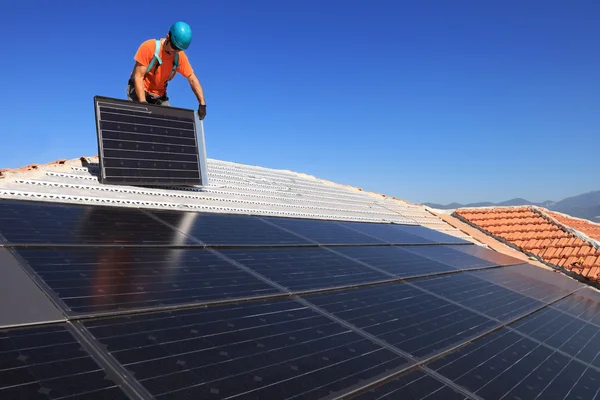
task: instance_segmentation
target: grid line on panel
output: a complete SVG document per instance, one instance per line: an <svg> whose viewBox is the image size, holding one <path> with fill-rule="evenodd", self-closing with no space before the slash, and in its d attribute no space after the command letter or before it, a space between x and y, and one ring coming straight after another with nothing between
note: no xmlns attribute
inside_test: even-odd
<svg viewBox="0 0 600 400"><path fill-rule="evenodd" d="M460 390L464 394L471 398L478 398L469 392L465 393L464 389L455 385L448 381L434 371L430 371L424 364L435 358L441 357L446 354L456 349L464 346L468 343L474 341L511 323L517 320L525 317L549 305L545 304L535 310L532 310L530 313L513 320L504 323L500 322L500 326L495 327L483 333L475 338L471 338L466 342L458 344L454 347L432 357L418 362L418 366L423 366L426 371L439 380L456 390ZM348 324L344 322L344 326L349 327L354 331L374 342L381 345L381 341L378 339L360 329ZM387 344L383 347L390 349L390 346L394 348L395 353L404 357L414 360L414 358L407 355L405 352L401 351L393 346ZM339 319L333 316L329 313L320 309L316 309L312 302L309 306L317 311L330 318L332 318L339 323ZM277 297L295 297L303 292L291 293L288 292ZM406 369L402 372L398 371L389 376L385 377L386 382L387 380L400 376ZM368 385L359 389L362 390L381 383L380 380L376 382L372 382ZM430 292L433 295L451 303L455 303L448 299ZM317 292L329 292L333 289L327 288ZM556 302L570 295L572 293L569 293L564 296L554 301ZM239 299L228 301L231 303L240 303ZM456 302L457 306L468 310L468 308ZM470 310L487 318L491 318L489 316ZM427 293L428 291L418 287L416 289ZM269 279L263 277L265 282L272 283ZM371 283L357 286L373 286ZM393 282L399 282L403 279L394 279ZM316 291L309 291L306 293L316 293ZM199 306L197 305L189 307L196 308ZM158 310L152 309L151 311L153 312ZM140 314L134 311L131 313ZM269 296L270 299L275 297ZM344 398L348 395L345 393ZM182 308L180 307L172 307L175 308Z"/></svg>
<svg viewBox="0 0 600 400"><path fill-rule="evenodd" d="M600 367L595 366L569 354L566 352L550 345L536 338L525 333L521 332L517 329L510 326L505 327L510 331L522 337L532 341L541 346L550 350L554 353L559 354L575 361L583 365L587 368L593 369L594 370L600 372Z"/></svg>
<svg viewBox="0 0 600 400"><path fill-rule="evenodd" d="M371 387L354 394L351 398L363 400L409 398L415 400L433 399L456 400L463 400L474 397L457 391L437 378L423 367L413 367L405 373L398 377L391 379L385 379L379 385Z"/></svg>
<svg viewBox="0 0 600 400"><path fill-rule="evenodd" d="M544 342L509 326L481 340L474 342L455 353L433 362L430 367L470 390L485 397L490 396L506 398L545 398L544 395L551 395L557 398L595 398L600 390L600 368L562 350L558 347ZM596 345L592 360L597 366L598 354Z"/></svg>
<svg viewBox="0 0 600 400"><path fill-rule="evenodd" d="M236 298L192 300L188 301L184 300L170 304L142 306L141 304L128 309L120 309L96 311L90 310L81 312L73 311L54 291L20 255L16 255L23 267L27 270L29 274L48 294L59 308L63 310L72 319L85 319L104 316L126 315L163 310L173 310L181 308L189 308L213 306L233 303L243 301L253 301L303 295L323 293L348 289L373 286L399 282L407 282L415 279L459 273L460 271L441 272L413 277L407 279L399 277L382 270L381 271L369 265L364 265L371 270L382 273L381 279L373 279L369 281L314 288L290 290L260 273L213 249L205 249L209 252L228 263L256 278L267 285L279 291L275 293L250 296L241 296ZM355 262L360 264L362 262L353 260ZM490 268L503 268L494 266ZM385 279L388 275L390 279Z"/></svg>
<svg viewBox="0 0 600 400"><path fill-rule="evenodd" d="M201 396L200 392L224 396L249 394L258 391L277 392L285 389L290 396L318 392L327 394L327 386L332 393L345 392L350 383L381 376L405 366L407 360L385 349L292 299L282 301L231 306L218 310L196 310L188 312L156 313L148 317L90 321L84 325L103 347L108 352L125 367L135 372L136 378L155 396L165 395L175 399L185 394ZM334 374L316 383L308 382L307 378L321 372ZM366 361L369 365L356 364L359 359ZM351 370L340 370L347 364ZM244 378L249 378L245 384L239 380ZM267 384L261 384L264 377Z"/></svg>
<svg viewBox="0 0 600 400"><path fill-rule="evenodd" d="M318 306L308 300L300 299L299 301L324 315L349 328L380 345L385 347L410 360L417 364L410 367L418 366L424 368L427 372L432 374L438 379L471 398L476 399L481 399L479 397L427 367L427 364L433 361L464 347L506 327L514 323L556 303L571 295L581 289L580 287L548 303L543 304L525 314L504 322L495 318L488 316L473 309L431 292L412 285L408 282L404 283L443 300L493 321L497 323L497 325L467 340L453 346L439 353L425 358L419 361L414 357L409 354L386 342L377 338L360 328L335 316ZM367 384L363 387L356 389L354 393L362 392L374 386L381 384L381 382ZM405 373L409 368L393 374L384 379L388 381Z"/></svg>
<svg viewBox="0 0 600 400"><path fill-rule="evenodd" d="M365 391L372 387L377 386L401 375L416 366L420 366L424 365L425 361L420 362L408 353L403 351L396 347L388 343L344 320L339 318L307 300L300 298L294 299L304 305L314 310L322 315L355 332L369 340L377 344L414 363L407 366L401 370L389 375L378 381L372 382L340 397L337 399L342 399L357 393ZM444 378L440 375L438 379L442 378L447 385L464 394L471 399L482 400L463 388Z"/></svg>
<svg viewBox="0 0 600 400"><path fill-rule="evenodd" d="M103 364L81 341L69 322L61 322L8 328L4 328L0 332L0 387L0 397L5 398L82 398L87 396L95 398L99 396L123 399L139 399L129 389L126 383Z"/></svg>
<svg viewBox="0 0 600 400"><path fill-rule="evenodd" d="M19 265L27 275L40 289L59 310L68 318L69 307L62 300L52 289L33 269L21 255L13 249L9 248L8 249L11 255L17 261Z"/></svg>
<svg viewBox="0 0 600 400"><path fill-rule="evenodd" d="M86 351L93 356L113 380L117 380L132 399L141 400L148 400L153 398L115 359L107 352L103 351L102 347L89 333L79 322L72 322L70 325L72 333Z"/></svg>

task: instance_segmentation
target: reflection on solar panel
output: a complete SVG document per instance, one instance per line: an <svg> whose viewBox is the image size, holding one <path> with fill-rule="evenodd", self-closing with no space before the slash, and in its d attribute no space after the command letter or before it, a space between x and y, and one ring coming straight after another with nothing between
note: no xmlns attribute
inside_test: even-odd
<svg viewBox="0 0 600 400"><path fill-rule="evenodd" d="M113 184L117 183L162 185L202 185L201 162L198 147L194 111L180 108L159 106L97 96L94 100L97 125L98 149L100 168L99 182Z"/></svg>
<svg viewBox="0 0 600 400"><path fill-rule="evenodd" d="M62 301L68 310L78 313L89 313L113 310L120 310L173 304L252 297L275 293L279 291L236 266L203 249L183 249L109 248L67 249L17 249L18 253L25 261Z"/></svg>
<svg viewBox="0 0 600 400"><path fill-rule="evenodd" d="M493 266L495 264L491 261L473 256L467 253L456 250L454 248L445 246L438 246L434 247L412 247L407 250L439 262L454 266L461 269L474 269Z"/></svg>
<svg viewBox="0 0 600 400"><path fill-rule="evenodd" d="M4 236L7 242L13 244L76 244L80 245L159 244L163 245L192 244L193 241L174 229L159 222L139 210L108 207L59 204L49 204L41 202L23 202L4 200L0 200L0 235Z"/></svg>
<svg viewBox="0 0 600 400"><path fill-rule="evenodd" d="M446 246L446 247L466 253L471 255L477 258L487 260L494 264L499 265L519 264L524 262L519 259L479 246L451 245Z"/></svg>
<svg viewBox="0 0 600 400"><path fill-rule="evenodd" d="M600 391L600 294L563 275L543 269L413 226L232 215L0 201L0 234L5 238L2 262L3 277L27 293L34 287L44 291L46 308L22 323L47 325L0 331L0 398L159 398L376 399L582 398L594 398ZM28 290L8 272L20 269L22 279L32 279ZM4 305L0 309L0 323L16 315ZM68 319L67 326L48 323Z"/></svg>
<svg viewBox="0 0 600 400"><path fill-rule="evenodd" d="M209 245L271 245L310 244L311 242L268 223L257 217L242 215L218 214L171 211L153 211L152 213L162 220L174 226L187 226L186 231L199 242Z"/></svg>
<svg viewBox="0 0 600 400"><path fill-rule="evenodd" d="M423 226L405 225L393 224L394 227L399 230L413 235L420 236L432 242L432 243L445 244L455 243L458 244L469 244L471 243L463 239L428 228Z"/></svg>

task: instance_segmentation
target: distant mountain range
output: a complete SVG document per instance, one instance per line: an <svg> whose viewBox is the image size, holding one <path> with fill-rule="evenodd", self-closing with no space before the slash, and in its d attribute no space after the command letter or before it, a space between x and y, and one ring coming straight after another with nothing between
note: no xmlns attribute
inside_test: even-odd
<svg viewBox="0 0 600 400"><path fill-rule="evenodd" d="M553 201L545 201L541 203L531 202L525 199L520 198L516 198L499 203L487 202L472 203L468 204L452 203L444 205L433 203L422 203L426 206L439 209L453 209L467 207L513 206L521 206L532 205L544 207L550 210L564 213L575 217L584 218L594 222L600 222L600 190L590 192L575 196L566 198L557 202Z"/></svg>

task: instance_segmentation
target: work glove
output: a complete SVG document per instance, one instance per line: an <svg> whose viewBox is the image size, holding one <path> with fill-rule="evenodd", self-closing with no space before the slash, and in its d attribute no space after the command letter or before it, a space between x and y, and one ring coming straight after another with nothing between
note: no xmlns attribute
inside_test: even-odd
<svg viewBox="0 0 600 400"><path fill-rule="evenodd" d="M198 108L198 115L200 120L203 120L206 115L206 105L202 105L200 104Z"/></svg>

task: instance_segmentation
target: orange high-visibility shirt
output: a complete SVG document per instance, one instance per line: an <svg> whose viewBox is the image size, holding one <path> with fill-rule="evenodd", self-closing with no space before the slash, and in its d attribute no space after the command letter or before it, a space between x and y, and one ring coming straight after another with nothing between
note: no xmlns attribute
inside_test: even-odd
<svg viewBox="0 0 600 400"><path fill-rule="evenodd" d="M165 95L165 83L172 70L174 61L174 54L170 55L164 51L164 41L159 52L162 64L160 64L156 61L151 71L147 71L144 80L144 87L146 92L160 96ZM134 58L138 62L147 67L155 54L156 44L156 39L149 39L141 44ZM179 66L176 71L187 78L194 73L193 69L184 51L179 51Z"/></svg>

